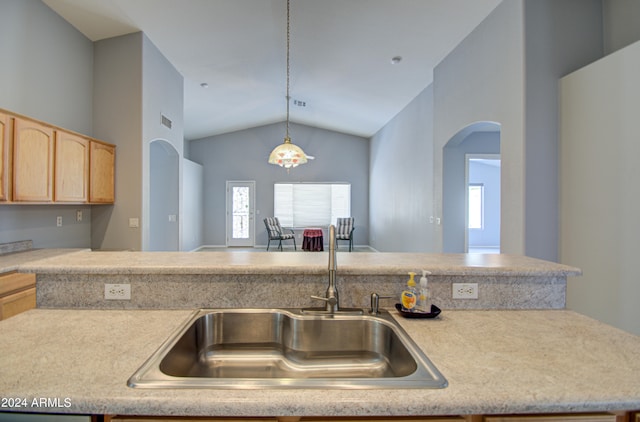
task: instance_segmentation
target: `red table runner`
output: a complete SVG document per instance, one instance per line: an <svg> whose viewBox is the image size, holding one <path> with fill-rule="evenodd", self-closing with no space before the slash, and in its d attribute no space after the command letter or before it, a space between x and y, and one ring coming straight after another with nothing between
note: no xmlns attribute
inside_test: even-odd
<svg viewBox="0 0 640 422"><path fill-rule="evenodd" d="M304 229L303 236L303 250L314 251L323 251L323 233L322 229L318 228L308 228Z"/></svg>

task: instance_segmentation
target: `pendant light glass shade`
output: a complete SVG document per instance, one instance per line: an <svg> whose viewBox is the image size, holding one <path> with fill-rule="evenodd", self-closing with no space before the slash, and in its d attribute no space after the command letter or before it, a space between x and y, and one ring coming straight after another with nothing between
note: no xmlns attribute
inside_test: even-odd
<svg viewBox="0 0 640 422"><path fill-rule="evenodd" d="M307 156L301 148L291 142L289 134L289 109L290 95L289 97L290 83L290 0L287 0L287 10L286 47L286 135L283 143L274 148L269 157L268 163L278 165L288 170L301 164L307 163Z"/></svg>
<svg viewBox="0 0 640 422"><path fill-rule="evenodd" d="M295 144L291 143L291 139L288 136L284 138L284 143L276 147L271 153L268 161L269 163L278 165L287 169L295 167L301 164L307 163L307 157L303 150Z"/></svg>

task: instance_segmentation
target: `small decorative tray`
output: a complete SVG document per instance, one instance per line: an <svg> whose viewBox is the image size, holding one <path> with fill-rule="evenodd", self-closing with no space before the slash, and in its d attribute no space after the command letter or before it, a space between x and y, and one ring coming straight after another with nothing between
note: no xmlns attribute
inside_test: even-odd
<svg viewBox="0 0 640 422"><path fill-rule="evenodd" d="M431 312L427 313L422 311L410 312L402 310L402 304L398 303L394 305L396 308L403 317L410 318L434 318L438 316L441 312L440 308L433 304L431 306Z"/></svg>

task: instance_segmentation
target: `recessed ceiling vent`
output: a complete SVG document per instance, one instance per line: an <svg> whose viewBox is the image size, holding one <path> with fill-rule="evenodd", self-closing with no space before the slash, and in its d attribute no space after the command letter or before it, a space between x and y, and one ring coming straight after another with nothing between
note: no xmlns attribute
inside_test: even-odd
<svg viewBox="0 0 640 422"><path fill-rule="evenodd" d="M170 129L171 129L172 125L172 121L168 118L165 116L161 114L161 124L166 127Z"/></svg>

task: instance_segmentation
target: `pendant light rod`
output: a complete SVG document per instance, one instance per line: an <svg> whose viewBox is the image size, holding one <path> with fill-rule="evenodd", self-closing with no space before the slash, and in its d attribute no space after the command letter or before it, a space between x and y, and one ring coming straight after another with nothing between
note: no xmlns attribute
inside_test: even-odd
<svg viewBox="0 0 640 422"><path fill-rule="evenodd" d="M290 0L287 0L287 10L286 33L286 138L290 140L289 131L290 109Z"/></svg>
<svg viewBox="0 0 640 422"><path fill-rule="evenodd" d="M312 158L307 156L301 148L291 142L289 133L290 121L290 0L287 0L286 40L286 135L283 143L277 146L271 153L268 160L269 164L275 164L286 168L288 172L290 169L299 165L307 163L307 160Z"/></svg>

